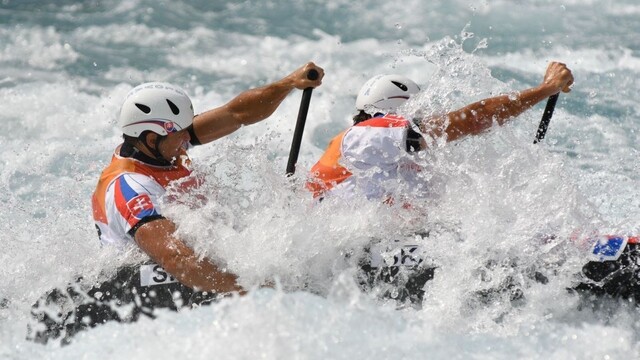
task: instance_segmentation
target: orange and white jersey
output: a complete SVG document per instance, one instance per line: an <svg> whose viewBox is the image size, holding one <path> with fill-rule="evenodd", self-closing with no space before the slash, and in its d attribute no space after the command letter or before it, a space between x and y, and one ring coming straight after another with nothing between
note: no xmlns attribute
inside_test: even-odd
<svg viewBox="0 0 640 360"><path fill-rule="evenodd" d="M119 147L114 154L111 163L102 173L92 198L93 215L101 243L112 245L121 246L134 240L128 232L141 221L147 219L160 217L161 213L159 208L160 200L170 182L180 179L186 179L180 186L187 187L197 186L199 182L197 179L190 177L191 171L182 162L178 165L155 166L135 159L119 156Z"/></svg>
<svg viewBox="0 0 640 360"><path fill-rule="evenodd" d="M389 199L401 183L406 180L409 173L415 173L420 171L420 167L411 161L406 150L407 132L410 126L409 121L399 116L388 114L358 123L339 134L331 141L323 156L311 169L311 178L307 183L307 188L313 192L315 197L325 196L329 194L345 197L349 197L356 193L362 193L369 199Z"/></svg>

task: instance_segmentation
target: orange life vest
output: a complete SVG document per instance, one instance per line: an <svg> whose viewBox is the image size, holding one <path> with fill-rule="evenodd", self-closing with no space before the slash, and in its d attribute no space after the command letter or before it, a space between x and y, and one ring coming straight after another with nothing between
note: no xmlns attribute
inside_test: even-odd
<svg viewBox="0 0 640 360"><path fill-rule="evenodd" d="M125 173L135 173L145 175L151 177L164 188L172 181L188 177L192 173L182 162L178 165L167 167L149 165L135 159L122 157L117 154L118 148L112 157L112 161L102 173L92 197L93 216L95 221L107 224L107 219L105 203L106 194L107 190L114 179ZM186 187L196 186L197 178L187 180L188 184L181 184Z"/></svg>

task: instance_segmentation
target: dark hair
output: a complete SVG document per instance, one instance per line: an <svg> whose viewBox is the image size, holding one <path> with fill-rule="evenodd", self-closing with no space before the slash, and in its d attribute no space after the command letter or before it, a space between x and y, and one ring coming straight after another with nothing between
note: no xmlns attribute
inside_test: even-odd
<svg viewBox="0 0 640 360"><path fill-rule="evenodd" d="M156 137L154 147L149 147L146 142L147 135L153 132L149 130L145 130L137 137L135 137L123 134L124 141L120 149L120 155L126 157L132 157L137 156L145 158L147 160L141 159L150 164L163 166L172 164L170 160L165 159L158 149L160 142L167 136L162 136L160 135ZM140 150L138 142L140 142L148 151L152 153L155 158L151 158L145 155Z"/></svg>
<svg viewBox="0 0 640 360"><path fill-rule="evenodd" d="M135 137L124 134L123 133L123 138L124 142L129 144L134 145L139 138L140 137Z"/></svg>
<svg viewBox="0 0 640 360"><path fill-rule="evenodd" d="M120 150L120 155L126 157L130 157L134 155L138 150L137 151L136 145L137 141L141 139L142 135L142 134L138 137L128 136L130 135L123 134L123 141L124 139L122 146Z"/></svg>
<svg viewBox="0 0 640 360"><path fill-rule="evenodd" d="M152 132L153 131L148 130L144 130L138 137L131 136L124 134L123 135L124 142L133 145L135 145L138 140L144 142L148 134Z"/></svg>
<svg viewBox="0 0 640 360"><path fill-rule="evenodd" d="M353 116L353 125L355 125L363 121L368 120L372 118L372 116L364 111L365 110L360 110L359 113Z"/></svg>
<svg viewBox="0 0 640 360"><path fill-rule="evenodd" d="M128 157L137 151L137 146L138 140L142 142L146 145L145 141L146 137L151 131L145 130L137 137L127 135L123 133L123 145L121 149L121 155Z"/></svg>

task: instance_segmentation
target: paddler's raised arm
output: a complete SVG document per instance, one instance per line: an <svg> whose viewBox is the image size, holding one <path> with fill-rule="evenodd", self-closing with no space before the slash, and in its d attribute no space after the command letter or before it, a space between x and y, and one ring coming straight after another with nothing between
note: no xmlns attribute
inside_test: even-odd
<svg viewBox="0 0 640 360"><path fill-rule="evenodd" d="M489 98L473 103L455 111L449 113L442 117L436 117L425 120L419 125L422 132L436 138L440 137L446 133L448 141L456 140L465 136L478 134L490 128L495 122L501 125L510 119L516 117L536 104L552 95L562 92L569 92L574 80L572 73L563 63L551 62L548 66L542 83L535 87L510 95L505 95Z"/></svg>
<svg viewBox="0 0 640 360"><path fill-rule="evenodd" d="M204 144L225 136L245 125L249 125L260 121L271 115L290 92L294 89L304 89L321 85L324 74L324 70L313 63L309 62L280 80L265 86L245 91L224 105L195 116L193 123L193 133L197 139L197 143ZM315 80L308 79L307 75L310 70L316 70L319 75ZM192 144L194 139L192 135Z"/></svg>

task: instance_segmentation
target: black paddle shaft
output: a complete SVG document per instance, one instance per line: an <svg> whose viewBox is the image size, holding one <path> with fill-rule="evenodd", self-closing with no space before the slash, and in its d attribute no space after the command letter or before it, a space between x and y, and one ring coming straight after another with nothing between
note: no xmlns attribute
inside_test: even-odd
<svg viewBox="0 0 640 360"><path fill-rule="evenodd" d="M303 133L313 88L310 87L303 90L303 93L293 138L286 170L287 177L295 174L295 167L298 157ZM311 69L307 74L307 78L310 80L316 80L320 74L315 69Z"/></svg>
<svg viewBox="0 0 640 360"><path fill-rule="evenodd" d="M555 108L555 106L559 96L559 93L549 97L546 106L540 123L537 131L535 141L534 139L534 144L536 144L544 138L546 134L549 124Z"/></svg>

